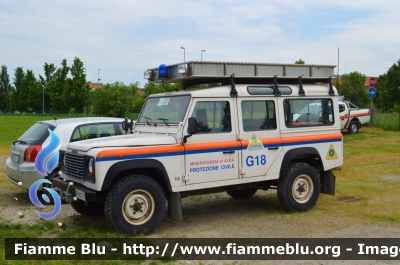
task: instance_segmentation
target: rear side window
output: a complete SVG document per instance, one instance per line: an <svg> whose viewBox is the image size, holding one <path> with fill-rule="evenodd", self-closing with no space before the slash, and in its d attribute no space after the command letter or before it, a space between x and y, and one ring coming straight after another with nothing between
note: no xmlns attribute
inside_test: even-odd
<svg viewBox="0 0 400 265"><path fill-rule="evenodd" d="M27 130L22 136L18 138L18 140L23 141L30 145L41 145L48 138L49 134L48 129L52 130L56 129L54 128L56 127L49 124L43 123L38 123L40 122L36 123Z"/></svg>
<svg viewBox="0 0 400 265"><path fill-rule="evenodd" d="M259 101L242 101L241 104L242 115L243 131L256 131L261 130L276 129L276 123L275 106L274 101L263 101L257 100Z"/></svg>
<svg viewBox="0 0 400 265"><path fill-rule="evenodd" d="M114 136L118 134L115 128L114 123L104 123L100 124L86 124L75 129L74 133L73 131L71 142L83 140L96 138L103 137Z"/></svg>
<svg viewBox="0 0 400 265"><path fill-rule="evenodd" d="M284 101L285 123L287 127L319 126L333 125L334 123L333 108L332 99L286 99Z"/></svg>

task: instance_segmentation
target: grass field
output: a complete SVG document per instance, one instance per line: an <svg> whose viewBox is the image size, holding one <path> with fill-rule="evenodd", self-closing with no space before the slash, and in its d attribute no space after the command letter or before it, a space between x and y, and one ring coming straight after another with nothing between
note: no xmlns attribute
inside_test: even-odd
<svg viewBox="0 0 400 265"><path fill-rule="evenodd" d="M400 223L400 164L400 132L386 131L381 129L364 127L355 135L343 132L344 142L344 163L342 170L333 172L337 178L336 196L321 196L316 206L310 212L292 215L300 217L305 224L319 221L324 224L326 217L339 219L343 217L348 218L354 223L394 225ZM73 218L73 227L65 226L61 230L50 220L31 227L25 225L0 222L0 255L4 256L4 238L13 237L19 238L38 237L89 238L123 238L128 237L116 233L104 226L104 222L93 222L92 218L77 216ZM0 116L0 155L7 155L11 143L37 120L44 120L51 117L24 117ZM16 189L5 178L5 170L4 165L0 165L0 189ZM278 205L267 213L269 218L286 215ZM73 264L73 261L58 261L45 264ZM178 237L191 235L182 235L169 231L169 237ZM83 264L99 264L99 261L78 261ZM102 261L106 264L122 264L117 261ZM271 197L266 200L277 203L276 197ZM11 262L8 264L27 264L24 262ZM152 262L148 264L159 264L162 262ZM44 225L47 229L43 230Z"/></svg>
<svg viewBox="0 0 400 265"><path fill-rule="evenodd" d="M372 120L373 124L373 127L380 128L384 130L393 131L400 131L400 113L377 113L379 114L374 114Z"/></svg>

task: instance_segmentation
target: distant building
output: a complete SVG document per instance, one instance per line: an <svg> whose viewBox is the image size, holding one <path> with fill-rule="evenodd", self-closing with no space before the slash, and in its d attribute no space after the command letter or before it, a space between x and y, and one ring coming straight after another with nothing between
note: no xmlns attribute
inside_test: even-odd
<svg viewBox="0 0 400 265"><path fill-rule="evenodd" d="M146 89L147 88L139 88L138 87L137 92L139 95L143 95Z"/></svg>
<svg viewBox="0 0 400 265"><path fill-rule="evenodd" d="M89 88L92 90L99 88L104 87L103 83L95 83L89 82Z"/></svg>

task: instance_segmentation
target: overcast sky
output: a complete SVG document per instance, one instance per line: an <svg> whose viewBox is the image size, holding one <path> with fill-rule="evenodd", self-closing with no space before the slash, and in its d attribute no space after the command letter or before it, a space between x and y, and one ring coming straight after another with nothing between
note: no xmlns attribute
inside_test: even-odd
<svg viewBox="0 0 400 265"><path fill-rule="evenodd" d="M122 1L118 0L109 1L77 0L62 1L54 0L0 0L0 65L6 65L11 81L14 76L14 69L21 66L24 70L31 69L37 75L43 75L43 66L45 62L60 66L62 59L67 59L68 65L72 64L74 57L78 57L85 63L87 71L87 80L97 82L99 72L102 83L109 83L119 81L127 84L138 81L143 88L146 82L142 73L147 69L157 67L160 63L171 64L184 62L184 46L186 61L201 60L201 50L207 50L203 54L203 61L293 63L301 58L308 64L319 64L338 65L338 46L340 50L339 74L357 71L368 76L378 76L387 72L390 66L400 60L400 4L398 0L337 0L333 1L295 0L248 1L222 0L187 1L183 0Z"/></svg>

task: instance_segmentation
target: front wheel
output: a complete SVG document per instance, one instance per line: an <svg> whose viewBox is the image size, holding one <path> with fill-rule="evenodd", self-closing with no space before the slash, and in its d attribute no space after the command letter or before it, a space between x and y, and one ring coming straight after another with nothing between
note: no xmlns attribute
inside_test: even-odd
<svg viewBox="0 0 400 265"><path fill-rule="evenodd" d="M144 234L148 234L155 230L163 218L165 210L165 195L161 187L155 180L143 175L132 175L118 181L111 189L107 195L105 203L105 216L107 221L113 228L119 232L133 235Z"/></svg>
<svg viewBox="0 0 400 265"><path fill-rule="evenodd" d="M295 212L306 211L312 208L316 203L319 197L320 189L320 181L317 173L314 168L307 164L303 163L295 163L297 164L292 164L289 168L287 175L279 179L278 184L278 193L277 191L278 198L281 204L287 211L291 212Z"/></svg>

